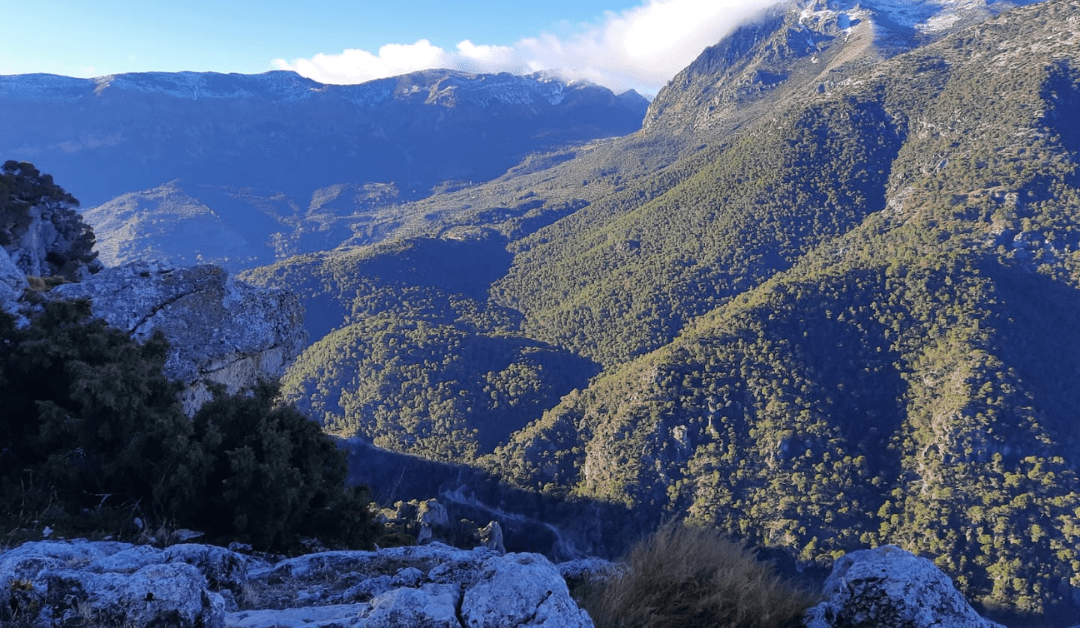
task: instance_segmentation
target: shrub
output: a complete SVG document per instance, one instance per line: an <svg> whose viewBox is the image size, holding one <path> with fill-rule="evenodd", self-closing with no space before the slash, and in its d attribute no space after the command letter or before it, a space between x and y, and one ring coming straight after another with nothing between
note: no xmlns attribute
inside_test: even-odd
<svg viewBox="0 0 1080 628"><path fill-rule="evenodd" d="M581 602L599 628L664 628L676 626L684 628L706 627L725 628L779 628L801 625L801 614L813 603L809 596L786 583L774 573L771 565L759 561L744 545L728 540L714 530L668 523L632 549L614 576L589 588Z"/></svg>
<svg viewBox="0 0 1080 628"><path fill-rule="evenodd" d="M89 302L47 302L27 327L19 329L10 315L0 310L0 524L21 528L47 511L50 525L82 533L87 525L107 525L109 533L136 515L205 530L220 540L242 539L259 546L286 549L304 535L317 536L325 542L352 547L369 547L375 534L365 489L344 487L347 471L345 456L316 424L289 406L276 405L276 387L262 384L251 396L218 394L191 421L183 413L176 397L180 387L162 374L168 346L160 335L141 345L124 333L90 317Z"/></svg>
<svg viewBox="0 0 1080 628"><path fill-rule="evenodd" d="M192 498L206 463L191 442L192 428L176 402L177 386L162 375L167 347L160 335L139 346L126 333L91 319L88 301L48 303L27 328L17 329L9 315L0 315L0 398L4 402L0 420L0 486L8 500L27 501L30 492L56 502L71 514L101 507L120 507L140 501L145 511L167 517L177 514L179 504Z"/></svg>
<svg viewBox="0 0 1080 628"><path fill-rule="evenodd" d="M212 463L201 498L190 514L193 525L214 535L237 536L258 546L284 548L293 542L297 534L318 535L324 540L355 547L369 545L375 533L367 506L370 500L362 489L344 490L347 468L345 456L315 422L288 405L275 405L279 387L264 382L249 395L227 396L219 389L212 400L201 408L194 417L195 432L205 455Z"/></svg>

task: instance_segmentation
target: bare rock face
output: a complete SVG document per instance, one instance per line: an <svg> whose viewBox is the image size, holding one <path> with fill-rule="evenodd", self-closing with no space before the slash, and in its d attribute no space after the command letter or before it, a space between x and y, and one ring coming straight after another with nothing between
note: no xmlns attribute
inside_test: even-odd
<svg viewBox="0 0 1080 628"><path fill-rule="evenodd" d="M94 243L94 238L89 226L84 222L79 214L64 201L49 201L26 208L26 227L12 233L6 248L14 263L25 275L38 277L63 275L70 279L81 279L102 268L101 264L90 250Z"/></svg>
<svg viewBox="0 0 1080 628"><path fill-rule="evenodd" d="M16 302L28 286L25 273L13 262L5 248L0 247L0 309L16 315L18 310Z"/></svg>
<svg viewBox="0 0 1080 628"><path fill-rule="evenodd" d="M331 628L482 628L546 627L551 628L592 628L592 621L574 602L556 567L538 554L499 555L483 547L469 552L438 544L381 550L376 552L348 551L324 552L273 562L217 547L188 544L163 549L112 542L32 542L0 554L0 622L17 616L27 627L118 623L135 628L167 626L178 628Z"/></svg>
<svg viewBox="0 0 1080 628"><path fill-rule="evenodd" d="M830 576L826 581L823 594L825 601L810 609L804 619L807 628L854 628L858 626L873 626L884 628L1004 628L979 616L955 588L949 578L930 561L894 546L882 546L874 549L852 552L836 561Z"/></svg>
<svg viewBox="0 0 1080 628"><path fill-rule="evenodd" d="M94 314L142 342L160 330L171 344L165 368L165 375L186 385L181 401L189 414L211 398L209 386L221 383L230 394L251 386L261 379L276 379L299 353L304 343L303 310L296 296L286 291L255 287L231 278L224 269L209 265L179 268L152 262L137 262L103 270L79 282L56 287L48 294L51 299L89 298Z"/></svg>

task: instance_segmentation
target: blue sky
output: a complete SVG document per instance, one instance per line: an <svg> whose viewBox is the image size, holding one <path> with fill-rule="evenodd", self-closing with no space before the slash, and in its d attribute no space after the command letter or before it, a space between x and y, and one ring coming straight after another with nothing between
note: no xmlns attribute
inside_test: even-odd
<svg viewBox="0 0 1080 628"><path fill-rule="evenodd" d="M334 0L188 0L181 2L166 0L0 0L0 75L39 72L88 77L127 72L184 70L253 73L286 68L323 82L353 83L430 67L450 67L474 72L551 70L565 77L590 80L620 91L631 87L651 95L693 58L753 12L774 0L546 0L541 2L417 0L386 2Z"/></svg>

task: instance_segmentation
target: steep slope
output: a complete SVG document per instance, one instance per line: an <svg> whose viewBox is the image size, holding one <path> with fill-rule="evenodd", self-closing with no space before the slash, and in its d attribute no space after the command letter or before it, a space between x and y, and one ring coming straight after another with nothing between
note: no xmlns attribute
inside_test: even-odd
<svg viewBox="0 0 1080 628"><path fill-rule="evenodd" d="M968 593L987 605L1037 613L1066 604L1080 588L1080 467L1076 345L1080 228L1080 33L1076 2L1048 2L1016 10L877 65L860 77L826 90L802 110L829 130L844 128L844 116L828 115L842 103L870 102L897 139L881 161L862 161L868 170L885 169L870 206L850 202L831 215L850 218L828 237L771 247L786 258L767 279L685 326L675 342L596 379L588 390L566 398L489 459L494 468L526 486L556 486L570 494L613 500L662 516L690 516L792 553L806 564L828 562L843 551L865 544L892 542L934 557ZM581 283L586 307L627 286L660 285L650 272L614 263L617 281L606 283L599 272ZM601 346L617 335L593 332L578 316L539 319L582 347ZM775 180L750 171L716 191L731 197ZM672 290L671 310L701 301L701 291ZM694 232L660 241L676 252L699 246ZM830 172L841 153L816 149L821 172ZM754 253L753 242L733 241L736 261ZM571 259L545 243L551 261L588 259L589 249ZM805 221L782 221L786 233L798 234ZM735 214L755 216L756 207L747 202ZM669 209L671 223L694 225ZM587 275L577 268L559 278ZM747 234L762 234L760 219ZM835 183L840 196L850 182Z"/></svg>
<svg viewBox="0 0 1080 628"><path fill-rule="evenodd" d="M1077 288L1080 284L1080 125L1080 33L1075 0L1057 0L997 14L1005 6L970 3L797 4L778 8L711 48L655 103L643 132L529 160L496 180L399 206L397 233L417 236L399 243L292 260L251 274L265 283L304 285L304 273L315 273L308 302L330 304L312 331L329 334L289 385L332 423L391 448L481 465L522 488L619 504L643 522L683 516L722 527L807 567L826 564L845 551L888 541L936 559L972 598L1023 613L1075 612L1080 570L1080 454L1075 409ZM499 416L467 384L514 371L529 383L562 359L575 376L497 390L521 390L524 403ZM494 339L515 366L525 346L554 361L505 368L476 357L475 345ZM487 260L473 283L461 284L465 260ZM604 366L600 375L572 369L584 358Z"/></svg>
<svg viewBox="0 0 1080 628"><path fill-rule="evenodd" d="M283 380L283 394L334 433L363 437L384 448L451 462L470 461L492 450L574 388L584 387L598 369L588 360L521 335L519 314L486 301L488 287L510 264L504 240L493 233L452 230L440 238L415 239L344 253L312 256L254 270L244 277L261 285L287 285L299 293L308 305L307 328L315 342L307 348Z"/></svg>
<svg viewBox="0 0 1080 628"><path fill-rule="evenodd" d="M793 4L780 6L706 51L656 98L647 117L645 135L694 135L707 142L698 153L684 158L646 181L600 199L580 211L514 244L515 265L497 288L500 302L526 313L526 330L548 342L569 347L609 366L669 342L685 322L788 266L820 241L845 232L869 214L884 208L892 164L909 132L908 123L950 78L948 64L928 53L915 53L878 71L872 63L884 57L882 38L894 46L906 40L880 35L897 30L891 14L860 9L812 11L816 5ZM783 75L768 94L743 99L740 85L761 73L747 68L766 66Z"/></svg>

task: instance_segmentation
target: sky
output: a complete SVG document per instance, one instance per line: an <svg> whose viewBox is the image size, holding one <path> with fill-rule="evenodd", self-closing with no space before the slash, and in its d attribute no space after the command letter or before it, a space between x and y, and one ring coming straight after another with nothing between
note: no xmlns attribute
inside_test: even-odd
<svg viewBox="0 0 1080 628"><path fill-rule="evenodd" d="M162 71L203 71L253 73L287 69L324 83L350 84L430 68L448 68L474 72L552 72L564 78L589 80L619 92L633 88L650 97L703 50L748 17L777 0L468 0L455 2L447 0L184 0L0 0L0 74L48 73L87 78L129 72Z"/></svg>

